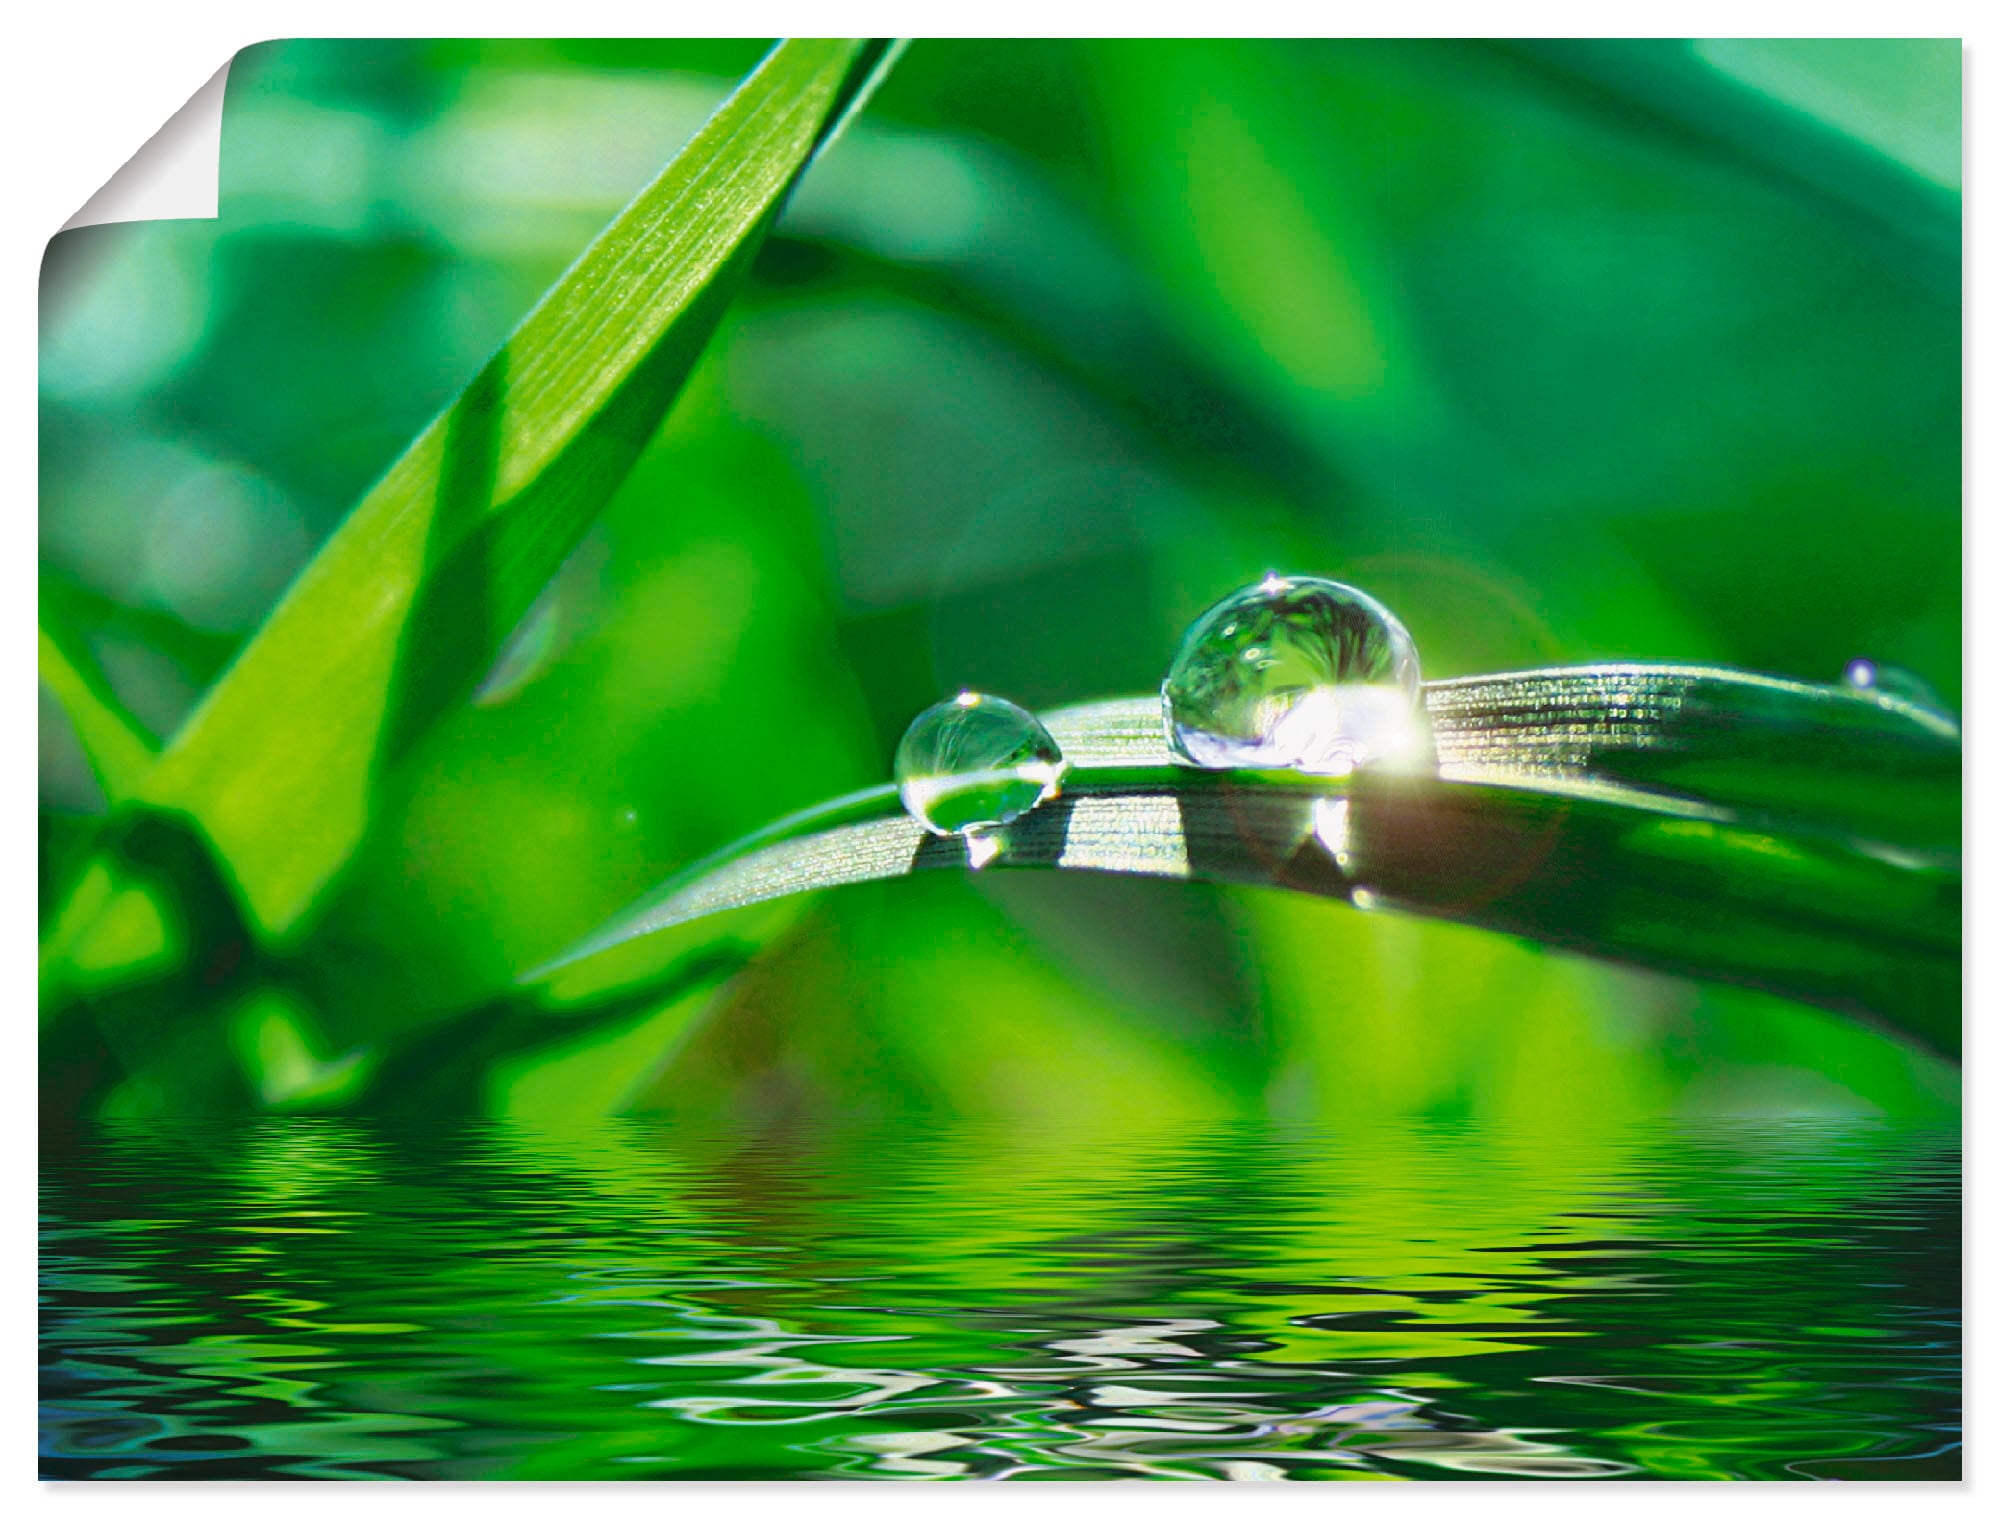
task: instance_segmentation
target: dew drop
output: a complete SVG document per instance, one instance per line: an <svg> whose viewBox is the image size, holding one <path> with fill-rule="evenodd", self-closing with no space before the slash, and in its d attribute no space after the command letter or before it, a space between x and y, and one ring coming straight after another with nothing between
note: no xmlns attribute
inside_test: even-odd
<svg viewBox="0 0 2000 1519"><path fill-rule="evenodd" d="M964 835L1011 822L1058 794L1068 765L1055 741L1032 713L1004 699L971 691L920 712L905 732L895 755L894 774L905 808L926 830L942 836Z"/></svg>
<svg viewBox="0 0 2000 1519"><path fill-rule="evenodd" d="M1196 619L1182 639L1161 690L1168 743L1182 760L1203 768L1293 769L1337 776L1371 763L1428 764L1430 751L1416 647L1406 629L1383 605L1355 587L1325 579L1271 574L1221 600Z"/></svg>
<svg viewBox="0 0 2000 1519"><path fill-rule="evenodd" d="M1914 673L1894 665L1880 664L1865 658L1856 658L1847 665L1843 674L1843 683L1853 691L1898 699L1921 706L1942 709L1944 704L1932 688Z"/></svg>
<svg viewBox="0 0 2000 1519"><path fill-rule="evenodd" d="M551 582L505 641L483 679L469 698L473 706L490 707L502 705L515 697L549 667L562 635L561 603L557 583Z"/></svg>
<svg viewBox="0 0 2000 1519"><path fill-rule="evenodd" d="M1878 663L1864 657L1851 660L1843 671L1841 688L1855 695L1872 699L1878 704L1914 718L1942 734L1957 735L1960 728L1960 717L1928 684L1912 672L1897 666Z"/></svg>

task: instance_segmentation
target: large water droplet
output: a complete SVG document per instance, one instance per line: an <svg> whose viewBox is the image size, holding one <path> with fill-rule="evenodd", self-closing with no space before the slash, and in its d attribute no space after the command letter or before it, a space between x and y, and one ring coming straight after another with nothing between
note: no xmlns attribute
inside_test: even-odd
<svg viewBox="0 0 2000 1519"><path fill-rule="evenodd" d="M893 770L906 810L932 834L963 835L1011 822L1057 794L1068 767L1056 742L1034 715L1006 699L966 691L953 700L929 707L912 721L898 747Z"/></svg>
<svg viewBox="0 0 2000 1519"><path fill-rule="evenodd" d="M1203 768L1295 769L1316 774L1346 774L1368 763L1427 764L1430 750L1417 651L1407 630L1383 605L1355 587L1324 579L1274 574L1219 601L1193 623L1181 641L1161 690L1168 742L1180 758Z"/></svg>

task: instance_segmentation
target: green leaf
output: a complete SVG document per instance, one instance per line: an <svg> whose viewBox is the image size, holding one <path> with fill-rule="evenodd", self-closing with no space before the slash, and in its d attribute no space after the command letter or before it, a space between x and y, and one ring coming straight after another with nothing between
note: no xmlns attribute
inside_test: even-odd
<svg viewBox="0 0 2000 1519"><path fill-rule="evenodd" d="M114 806L135 794L154 761L156 745L144 728L124 709L93 660L59 623L46 600L40 609L38 632L38 674L41 685L55 696L72 723L87 760L107 800Z"/></svg>
<svg viewBox="0 0 2000 1519"><path fill-rule="evenodd" d="M1822 113L1800 108L1800 97L1822 93L1798 88L1801 59L1794 56L1789 72L1776 67L1767 42L1761 70L1747 67L1758 44L1667 43L1654 39L1547 39L1510 42L1502 45L1537 64L1612 116L1711 147L1761 170L1776 184L1846 215L1912 256L1911 264L1941 284L1957 287L1962 237L1962 205L1953 176L1936 177L1887 149L1887 142L1843 129ZM1879 139L1898 140L1901 134L1880 103L1836 97L1848 127L1865 121ZM1864 66L1870 70L1905 61L1903 49L1890 51L1879 41L1868 44ZM1935 39L1913 46L1945 52L1953 60L1944 75L1957 90L1956 41ZM1780 44L1795 54L1839 47L1826 38ZM1939 114L1928 101L1925 116Z"/></svg>
<svg viewBox="0 0 2000 1519"><path fill-rule="evenodd" d="M783 821L679 875L537 976L551 974L635 938L774 897L941 867L1104 871L1273 887L1465 922L1613 960L1750 986L1865 1017L1943 1052L1959 1048L1960 952L1959 735L1948 715L1893 699L1707 668L1623 665L1530 672L1431 684L1425 691L1440 764L1436 776L1366 772L1345 780L1187 769L1170 763L1155 698L1132 698L1051 712L1045 722L1074 765L1061 798L979 842L929 836L903 812L893 787L879 786Z"/></svg>
<svg viewBox="0 0 2000 1519"><path fill-rule="evenodd" d="M880 42L802 39L781 43L655 181L645 188L553 286L491 361L360 502L138 787L142 803L192 818L228 867L253 925L272 938L294 929L365 833L380 779L473 684L646 444L695 362L794 182L885 70L894 50Z"/></svg>

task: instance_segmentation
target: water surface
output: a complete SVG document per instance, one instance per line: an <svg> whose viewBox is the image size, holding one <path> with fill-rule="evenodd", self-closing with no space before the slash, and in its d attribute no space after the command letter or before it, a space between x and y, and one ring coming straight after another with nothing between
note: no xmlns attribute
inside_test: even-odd
<svg viewBox="0 0 2000 1519"><path fill-rule="evenodd" d="M1157 1134L1058 1132L922 1119L878 1129L693 1129L633 1120L554 1132L496 1123L436 1130L304 1117L225 1125L104 1125L43 1146L42 1471L56 1477L1324 1479L1945 1478L1958 1476L1958 1153L1953 1133L1847 1121L1728 1122L1557 1135L1441 1123L1346 1131L1247 1123Z"/></svg>

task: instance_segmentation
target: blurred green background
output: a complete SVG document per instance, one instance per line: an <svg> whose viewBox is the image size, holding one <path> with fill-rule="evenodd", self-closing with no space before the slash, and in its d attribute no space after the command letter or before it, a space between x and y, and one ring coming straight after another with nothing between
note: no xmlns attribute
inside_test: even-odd
<svg viewBox="0 0 2000 1519"><path fill-rule="evenodd" d="M523 1001L508 985L683 864L793 809L881 780L907 717L965 685L1038 706L1149 689L1190 617L1272 566L1358 582L1404 618L1432 677L1617 657L1702 661L1829 681L1856 655L1906 667L1956 707L1962 678L1958 43L920 42L805 183L660 435L479 690L394 775L367 844L295 944L217 971L202 958L197 907L168 973L64 1007L43 1032L45 1112L409 1110L551 1119L650 1111L771 1119L795 1115L1482 1117L1574 1128L1665 1114L1952 1114L1956 1069L1830 1015L1757 995L1611 968L1476 932L1244 890L1094 878L913 878L738 915L647 950L679 975L606 1004ZM275 42L239 54L227 86L220 221L80 228L52 243L43 282L41 593L155 735L169 735L345 511L764 50L763 42ZM68 719L45 692L40 723L44 911L104 809Z"/></svg>

